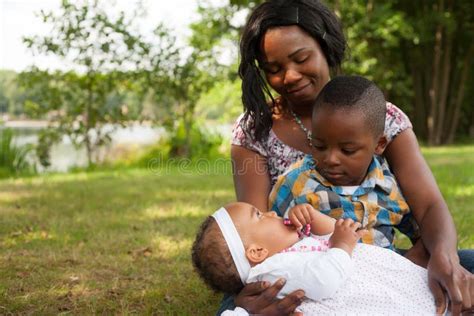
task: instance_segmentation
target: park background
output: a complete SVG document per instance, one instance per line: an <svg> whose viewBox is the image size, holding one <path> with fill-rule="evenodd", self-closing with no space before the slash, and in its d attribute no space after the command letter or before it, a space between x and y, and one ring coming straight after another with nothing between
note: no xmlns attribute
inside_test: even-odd
<svg viewBox="0 0 474 316"><path fill-rule="evenodd" d="M180 0L165 8L152 1L56 1L0 0L0 33L3 37L18 25L31 24L38 32L25 34L21 42L33 62L18 69L1 59L0 83L0 314L141 314L210 315L216 311L221 296L206 289L193 271L190 261L190 248L199 223L219 206L235 199L229 154L232 124L242 111L238 66L238 36L250 8L261 2L248 0ZM424 155L431 167L455 220L460 248L474 248L474 105L474 2L467 0L386 0L327 0L327 4L341 17L349 44L348 55L339 73L363 75L375 81L383 90L388 100L402 108L412 121ZM36 18L14 21L8 17L8 9L35 7ZM398 245L407 245L406 239L399 235ZM2 54L9 50L2 40Z"/></svg>

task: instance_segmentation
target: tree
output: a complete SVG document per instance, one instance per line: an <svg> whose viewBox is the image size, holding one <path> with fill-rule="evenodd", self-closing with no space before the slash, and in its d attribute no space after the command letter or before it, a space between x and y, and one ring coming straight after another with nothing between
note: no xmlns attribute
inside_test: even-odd
<svg viewBox="0 0 474 316"><path fill-rule="evenodd" d="M408 1L404 0L398 2L396 8L404 12L415 29L415 33L412 39L404 41L401 52L405 67L412 77L415 90L415 98L414 103L419 115L424 118L427 139L429 144L436 145L453 142L459 122L467 88L473 88L474 30L474 3L470 1L439 0L423 1Z"/></svg>
<svg viewBox="0 0 474 316"><path fill-rule="evenodd" d="M464 106L466 89L472 89L472 61L474 54L474 4L469 1L435 0L412 1L404 0L394 0L381 2L369 1L334 1L334 7L338 10L345 25L351 47L352 59L344 69L371 76L376 82L380 83L391 99L398 104L412 104L405 108L411 115L417 135L426 140L431 145L438 145L453 142Z"/></svg>
<svg viewBox="0 0 474 316"><path fill-rule="evenodd" d="M474 125L472 106L466 96L472 94L474 75L473 59L474 53L474 1L436 0L388 0L383 2L371 0L328 0L327 4L340 16L349 45L348 58L343 64L342 70L346 73L363 75L375 81L384 91L388 99L403 108L409 115L413 121L417 135L433 145L453 142L461 119L470 118L470 125ZM212 28L206 32L215 35L212 42L216 43L240 29L230 23L235 15L262 2L261 0L229 0L227 8L220 8L207 15L213 21L221 21L217 26L205 19L202 24ZM226 9L227 15L217 14L212 18L213 13L219 12ZM223 15L226 22L221 22Z"/></svg>
<svg viewBox="0 0 474 316"><path fill-rule="evenodd" d="M0 114L7 113L9 108L10 101L0 89Z"/></svg>
<svg viewBox="0 0 474 316"><path fill-rule="evenodd" d="M0 71L0 114L7 113L9 112L9 109L11 101L8 95L8 84L10 80L9 79L9 74L4 71Z"/></svg>
<svg viewBox="0 0 474 316"><path fill-rule="evenodd" d="M217 8L201 7L197 10L201 14L202 20L191 25L192 35L188 40L189 44L184 54L178 54L174 46L170 44L167 50L176 52L164 63L155 57L153 53L149 55L151 69L145 72L146 81L143 85L153 97L157 108L161 108L159 122L166 127L171 137L171 151L173 155L179 156L190 157L194 155L192 151L192 133L201 133L200 128L196 122L196 106L203 95L207 92L218 82L225 79L228 74L229 67L220 63L215 57L221 37L219 30L228 30L228 24L219 26L221 22L226 21L225 16L228 11L227 7ZM174 43L174 39L164 27L160 36L162 43ZM184 130L183 137L180 136L180 130ZM212 28L207 24L212 23Z"/></svg>
<svg viewBox="0 0 474 316"><path fill-rule="evenodd" d="M128 119L125 105L120 98L115 98L115 102L111 102L111 98L123 87L130 88L134 86L133 80L143 69L150 68L150 59L144 57L149 55L152 50L152 45L144 41L139 33L135 31L137 13L127 19L124 12L120 12L114 16L96 1L88 1L72 2L63 0L60 11L56 14L42 11L40 15L44 22L53 26L50 35L25 38L24 41L33 52L57 57L74 70L64 71L41 70L35 67L22 75L22 82L27 88L42 87L39 98L41 102L34 102L30 105L40 112L49 116L51 128L44 132L44 144L49 145L54 141L60 139L57 134L68 135L78 146L85 145L89 164L95 160L93 155L99 147L109 142L112 129L105 129L104 126L124 125ZM162 50L154 55L158 60L153 61L155 65L168 58L173 52ZM51 141L45 141L48 137Z"/></svg>
<svg viewBox="0 0 474 316"><path fill-rule="evenodd" d="M28 91L26 91L17 85L17 73L13 71L5 70L0 71L0 112L7 113L14 116L24 114L24 107L23 105L24 101L27 97Z"/></svg>
<svg viewBox="0 0 474 316"><path fill-rule="evenodd" d="M206 67L205 59L200 56L198 50L195 50L183 61L176 62L170 69L172 73L163 80L164 77L153 71L148 74L147 86L152 94L157 105L160 104L164 111L161 111L161 116L160 120L170 133L173 139L173 133L178 131L180 127L184 129L184 143L176 142L171 144L173 154L180 156L191 157L191 132L193 128L196 128L195 121L196 106L201 96L211 88L215 82L211 69Z"/></svg>

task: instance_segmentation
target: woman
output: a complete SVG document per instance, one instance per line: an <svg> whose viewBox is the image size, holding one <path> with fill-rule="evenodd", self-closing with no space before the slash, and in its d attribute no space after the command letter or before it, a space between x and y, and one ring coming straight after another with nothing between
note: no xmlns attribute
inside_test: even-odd
<svg viewBox="0 0 474 316"><path fill-rule="evenodd" d="M242 79L243 100L245 112L237 121L234 131L231 153L234 165L234 182L238 201L250 203L261 209L267 209L268 194L277 177L290 165L311 151L311 107L321 89L330 79L330 71L338 68L343 60L346 44L339 20L327 7L315 0L281 0L266 2L258 6L251 14L244 28L240 46L241 58L239 73ZM474 284L473 275L461 266L456 248L456 231L452 219L429 168L421 154L409 120L403 112L391 104L387 104L386 135L390 141L385 155L420 226L424 245L418 244L408 252L407 257L416 262L421 260L426 250L430 255L428 266L430 287L435 297L438 311L442 311L447 306L443 295L445 291L451 302L453 315L459 314L462 309L470 309L473 300ZM281 281L273 285L258 283L247 285L235 299L235 304L252 313L275 315L291 313L300 302L304 293L296 291L280 301L274 299L282 285ZM277 97L272 96L269 87L277 93ZM465 252L468 258L472 260L472 252Z"/></svg>

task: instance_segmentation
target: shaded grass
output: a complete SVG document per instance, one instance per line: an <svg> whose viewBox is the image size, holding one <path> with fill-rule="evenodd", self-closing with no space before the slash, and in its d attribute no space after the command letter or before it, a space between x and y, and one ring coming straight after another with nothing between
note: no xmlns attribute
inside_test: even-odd
<svg viewBox="0 0 474 316"><path fill-rule="evenodd" d="M220 206L234 199L232 176L227 172L202 176L196 172L183 175L174 168L165 173L147 170L116 170L100 172L42 176L33 178L0 181L0 314L144 314L167 315L214 315L221 297L207 290L192 270L189 250L198 226L204 217ZM458 147L424 150L454 217L458 230L461 248L474 248L473 224L474 186L474 146L458 146Z"/></svg>
<svg viewBox="0 0 474 316"><path fill-rule="evenodd" d="M14 313L43 314L71 313L76 314L185 314L209 314L214 312L220 298L203 287L193 272L190 263L189 250L197 228L203 217L219 206L233 199L232 182L230 175L199 176L191 175L180 177L177 172L165 176L155 175L146 170L127 170L111 172L51 176L0 182L0 310L0 314Z"/></svg>

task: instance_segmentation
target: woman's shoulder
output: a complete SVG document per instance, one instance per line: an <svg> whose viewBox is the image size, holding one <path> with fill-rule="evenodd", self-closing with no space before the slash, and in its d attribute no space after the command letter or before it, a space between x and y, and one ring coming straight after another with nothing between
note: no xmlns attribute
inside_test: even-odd
<svg viewBox="0 0 474 316"><path fill-rule="evenodd" d="M234 142L234 139L239 140L243 140L249 138L253 138L255 132L254 127L253 120L252 116L248 115L244 115L246 114L242 112L236 120L233 125L232 132L232 139Z"/></svg>
<svg viewBox="0 0 474 316"><path fill-rule="evenodd" d="M253 118L249 115L246 116L243 112L237 119L234 124L232 131L231 144L234 145L240 146L255 152L267 158L267 151L264 142L258 140L254 138L255 132L253 121Z"/></svg>
<svg viewBox="0 0 474 316"><path fill-rule="evenodd" d="M268 147L268 144L273 144L275 141L275 136L271 128L268 136L261 139L255 139L255 131L254 118L250 115L246 115L246 113L242 113L236 120L233 125L232 134L231 144L240 146L256 151L260 152L264 147ZM281 115L277 113L272 116L272 122L277 121L281 119ZM260 149L255 150L257 146Z"/></svg>
<svg viewBox="0 0 474 316"><path fill-rule="evenodd" d="M390 143L396 136L408 128L412 128L412 124L410 120L406 114L398 107L390 102L386 101L386 110L385 131L384 133Z"/></svg>

